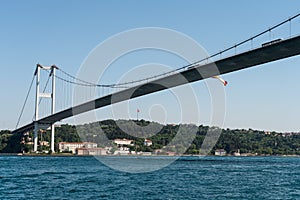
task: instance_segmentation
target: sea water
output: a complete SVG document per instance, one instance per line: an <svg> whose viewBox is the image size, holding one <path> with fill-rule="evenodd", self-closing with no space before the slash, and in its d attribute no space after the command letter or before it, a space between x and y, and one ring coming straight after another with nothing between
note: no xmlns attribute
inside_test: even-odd
<svg viewBox="0 0 300 200"><path fill-rule="evenodd" d="M2 156L0 160L0 199L123 199L300 199L300 158L294 157L182 157L161 169L145 173L141 172L137 173L115 170L93 157L72 157ZM144 162L146 169L150 159L160 162L170 157L111 157L100 158L106 161L115 161L130 168L130 163L134 163L138 160L140 164Z"/></svg>

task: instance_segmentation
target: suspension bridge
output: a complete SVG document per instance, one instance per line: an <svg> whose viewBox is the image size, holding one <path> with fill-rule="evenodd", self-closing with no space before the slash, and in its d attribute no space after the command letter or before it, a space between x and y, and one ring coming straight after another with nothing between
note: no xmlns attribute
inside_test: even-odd
<svg viewBox="0 0 300 200"><path fill-rule="evenodd" d="M51 151L54 152L55 129L54 124L64 119L113 104L153 93L215 76L232 72L298 55L300 54L300 35L292 35L292 21L296 21L300 14L298 14L258 34L213 55L196 62L165 73L138 80L134 80L127 82L112 84L102 84L92 83L86 80L82 80L62 70L61 68L54 65L48 66L37 65L31 84L15 129L12 133L23 133L34 130L34 151L37 151L38 139L38 130L51 127ZM68 89L60 86L64 84L77 85L87 88L88 91L100 87L100 91L97 98L87 100L87 101L74 106L71 103L72 89ZM19 127L21 118L31 90L34 83L36 79L35 106L35 112L32 122ZM284 25L288 26L287 37L273 39L270 34ZM49 73L48 79L42 88L41 84L40 75L41 71ZM270 35L269 39L255 47L253 45L254 42L265 35ZM57 102L57 90L67 99L67 103L61 103ZM45 104L44 112L40 113L41 103L43 99L49 99L52 101ZM249 49L237 54L237 49L244 45L249 45ZM221 56L231 51L231 55L222 58ZM111 89L118 89L118 91L111 91ZM52 87L48 86L51 81Z"/></svg>

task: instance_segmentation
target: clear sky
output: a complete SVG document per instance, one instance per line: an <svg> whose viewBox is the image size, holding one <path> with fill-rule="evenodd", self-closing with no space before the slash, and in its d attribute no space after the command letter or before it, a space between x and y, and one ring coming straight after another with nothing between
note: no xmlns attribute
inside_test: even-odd
<svg viewBox="0 0 300 200"><path fill-rule="evenodd" d="M46 65L56 64L69 73L76 75L85 58L97 45L113 35L130 29L146 27L159 27L171 29L181 32L192 38L204 47L210 55L215 53L266 29L300 12L300 2L291 0L265 1L254 0L250 1L229 0L225 1L212 0L208 1L191 0L187 1L172 0L158 1L119 0L103 1L61 1L57 0L51 1L26 0L28 1L2 0L0 4L0 43L0 78L1 102L0 129L13 129L16 123L37 62ZM223 127L283 131L300 131L299 115L300 111L300 101L299 70L300 56L283 60L221 76L230 83L225 89L226 95L226 115ZM140 118L148 119L146 109L153 104L147 100L143 99L134 106L141 109ZM209 125L209 110L206 110L205 104L209 103L209 99L201 101L203 124ZM203 82L193 83L193 88L200 93L207 97L207 90ZM298 19L292 26L292 34L300 34L300 20ZM33 107L26 110L23 122L29 122L33 114ZM110 118L108 109L101 109L102 119ZM156 104L164 101L164 94L154 96ZM170 118L166 123L179 122ZM135 107L130 115L135 116ZM276 32L270 37L277 38ZM175 64L176 59L167 63ZM128 57L127 64L131 63ZM34 97L30 96L32 103ZM189 121L193 123L193 118ZM179 61L178 66L182 65ZM151 119L157 121L160 119Z"/></svg>

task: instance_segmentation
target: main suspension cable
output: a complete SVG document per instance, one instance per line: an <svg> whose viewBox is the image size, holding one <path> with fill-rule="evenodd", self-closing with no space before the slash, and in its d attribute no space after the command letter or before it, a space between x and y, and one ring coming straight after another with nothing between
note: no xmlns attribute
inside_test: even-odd
<svg viewBox="0 0 300 200"><path fill-rule="evenodd" d="M35 74L33 77L28 91L23 105L21 111L21 112L18 119L16 126L16 130L18 128L19 124L25 108L28 98L34 82L35 76Z"/></svg>
<svg viewBox="0 0 300 200"><path fill-rule="evenodd" d="M62 79L61 77L56 77L64 81L74 84L91 87L98 87L123 88L119 86L122 86L137 83L164 76L173 73L180 71L184 69L188 69L192 67L195 67L201 63L201 62L206 61L231 50L246 43L250 41L252 42L253 40L254 39L279 27L286 23L290 22L294 19L300 17L300 12L292 17L279 23L274 26L251 37L230 47L212 55L195 62L173 70L160 74L145 78L126 82L113 84L101 85L89 82L78 78L60 69L61 72L75 80L76 80L82 83L79 83Z"/></svg>

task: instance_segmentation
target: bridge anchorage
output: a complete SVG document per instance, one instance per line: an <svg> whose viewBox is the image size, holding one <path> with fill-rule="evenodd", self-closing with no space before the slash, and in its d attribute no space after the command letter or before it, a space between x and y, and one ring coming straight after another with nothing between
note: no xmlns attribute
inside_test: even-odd
<svg viewBox="0 0 300 200"><path fill-rule="evenodd" d="M51 129L51 143L50 148L52 153L56 152L55 151L54 146L55 134L55 130L54 123L48 124L43 123L39 123L39 107L40 99L43 98L50 98L52 99L51 108L51 114L53 115L55 112L55 95L56 91L55 89L56 85L55 82L56 70L58 69L55 65L49 66L43 66L39 64L37 64L35 73L34 74L36 78L36 92L35 105L34 126L34 149L33 147L34 152L37 152L38 142L38 132L42 129ZM40 92L40 71L43 70L50 71L49 76L53 77L52 78L52 88L51 93L46 93Z"/></svg>

